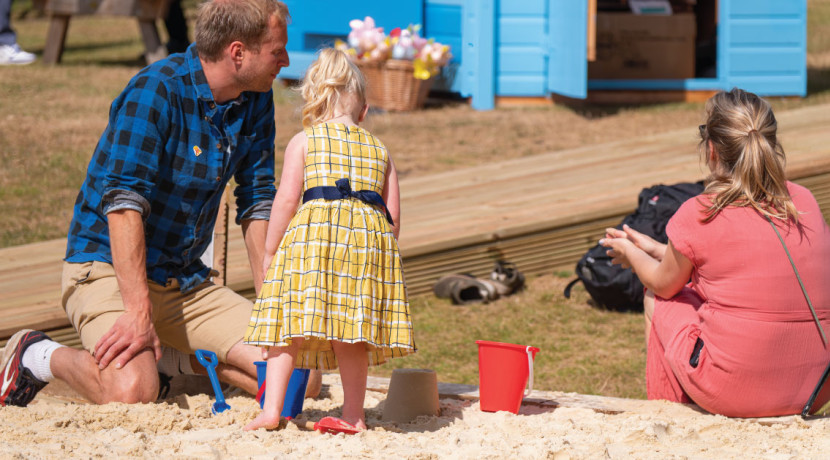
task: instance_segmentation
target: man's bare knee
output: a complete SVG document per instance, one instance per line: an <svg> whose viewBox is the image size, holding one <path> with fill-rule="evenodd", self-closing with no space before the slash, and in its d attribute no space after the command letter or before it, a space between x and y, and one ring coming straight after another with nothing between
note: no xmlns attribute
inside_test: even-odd
<svg viewBox="0 0 830 460"><path fill-rule="evenodd" d="M158 395L159 385L158 374L155 368L155 361L151 352L148 356L138 355L122 369L115 369L112 365L101 373L102 403L112 402L135 403L147 403L155 401Z"/></svg>
<svg viewBox="0 0 830 460"><path fill-rule="evenodd" d="M139 403L148 403L157 400L159 386L157 377L154 381L149 381L145 378L140 376L136 378L121 379L119 385L115 388L110 388L109 397L110 395L110 402Z"/></svg>

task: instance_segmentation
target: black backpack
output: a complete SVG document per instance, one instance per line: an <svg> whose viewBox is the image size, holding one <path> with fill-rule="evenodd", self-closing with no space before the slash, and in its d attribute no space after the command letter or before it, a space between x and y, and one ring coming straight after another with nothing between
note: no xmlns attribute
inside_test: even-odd
<svg viewBox="0 0 830 460"><path fill-rule="evenodd" d="M606 255L607 248L597 245L585 253L576 265L576 274L578 278L569 283L564 292L565 298L570 298L570 291L574 284L581 281L594 302L607 309L619 311L643 311L643 285L633 272L618 265L612 265L610 257ZM684 202L702 192L704 188L702 181L695 183L681 183L673 185L657 185L641 190L638 199L638 206L635 212L625 217L616 228L620 229L626 225L663 243L667 243L666 227L669 220Z"/></svg>

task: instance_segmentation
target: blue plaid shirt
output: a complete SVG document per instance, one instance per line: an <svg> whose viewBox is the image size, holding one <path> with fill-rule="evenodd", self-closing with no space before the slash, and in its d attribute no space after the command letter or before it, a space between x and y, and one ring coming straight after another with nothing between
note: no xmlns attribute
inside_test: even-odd
<svg viewBox="0 0 830 460"><path fill-rule="evenodd" d="M210 271L199 259L211 241L223 189L232 176L236 182L237 223L245 219L268 219L274 194L274 110L272 93L244 92L235 100L219 105L214 100L194 45L183 54L176 54L143 69L133 78L111 106L108 125L96 148L74 207L65 260L71 262L101 261L112 264L112 259L106 214L115 210L132 209L141 213L144 220L147 249L147 273L150 280L163 285L171 278L177 278L184 293L206 281Z"/></svg>

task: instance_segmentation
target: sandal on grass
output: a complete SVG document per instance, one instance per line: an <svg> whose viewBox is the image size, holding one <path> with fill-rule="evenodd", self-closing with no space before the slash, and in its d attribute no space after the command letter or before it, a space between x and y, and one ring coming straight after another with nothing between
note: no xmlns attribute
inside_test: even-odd
<svg viewBox="0 0 830 460"><path fill-rule="evenodd" d="M497 299L499 296L495 283L489 280L470 278L472 279L460 280L452 284L452 292L451 299L454 304L461 305L472 303L482 302L486 303L493 300Z"/></svg>
<svg viewBox="0 0 830 460"><path fill-rule="evenodd" d="M473 275L464 273L466 274L451 274L440 277L433 286L433 291L436 296L442 298L452 298L453 286L459 282L468 283L476 278Z"/></svg>
<svg viewBox="0 0 830 460"><path fill-rule="evenodd" d="M516 265L510 262L501 261L497 261L491 274L491 280L497 283L498 289L500 295L508 295L520 290L524 286L525 278L523 274L517 269Z"/></svg>

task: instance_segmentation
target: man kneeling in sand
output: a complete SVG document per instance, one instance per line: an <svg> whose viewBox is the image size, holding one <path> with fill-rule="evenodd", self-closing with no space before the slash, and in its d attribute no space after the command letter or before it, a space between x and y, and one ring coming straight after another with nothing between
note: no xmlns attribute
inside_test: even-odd
<svg viewBox="0 0 830 460"><path fill-rule="evenodd" d="M192 354L199 348L214 351L221 360L216 372L221 379L253 394L257 392L255 361L262 359L261 350L240 342L250 318L252 303L226 287L212 284L209 269L199 259L210 243L222 192L232 176L236 182L237 220L242 225L257 292L261 286L265 236L274 192L274 145L275 131L272 83L281 69L289 64L286 46L287 7L277 0L217 0L200 4L194 42L185 53L173 55L140 71L111 106L109 123L96 148L74 208L62 280L62 303L86 350L65 348L38 331L20 331L9 340L0 363L0 405L26 406L46 384L57 377L93 403L155 401L159 394L159 373L173 375L199 368ZM311 394L319 391L320 376L317 372L308 387Z"/></svg>

